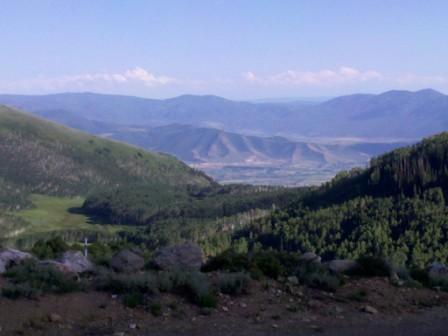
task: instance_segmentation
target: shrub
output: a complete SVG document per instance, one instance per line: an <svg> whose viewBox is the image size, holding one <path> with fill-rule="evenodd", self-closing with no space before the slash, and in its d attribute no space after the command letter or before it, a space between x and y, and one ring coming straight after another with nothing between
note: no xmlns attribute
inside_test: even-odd
<svg viewBox="0 0 448 336"><path fill-rule="evenodd" d="M431 276L429 279L429 286L432 287L440 287L440 289L444 291L448 291L448 280L446 277L440 276Z"/></svg>
<svg viewBox="0 0 448 336"><path fill-rule="evenodd" d="M238 253L232 250L227 250L221 254L212 258L204 265L202 270L206 272L221 270L231 272L238 272L246 270L250 267L249 266L247 255Z"/></svg>
<svg viewBox="0 0 448 336"><path fill-rule="evenodd" d="M211 289L210 283L208 277L204 274L197 272L192 272L187 274L184 285L182 286L186 293L193 303L195 303L202 307L215 307L217 304L217 300Z"/></svg>
<svg viewBox="0 0 448 336"><path fill-rule="evenodd" d="M106 272L99 276L96 282L96 288L103 291L106 291L118 294L140 293L149 294L155 294L158 290L158 286L157 279L151 275L146 273L140 274L120 274L112 272Z"/></svg>
<svg viewBox="0 0 448 336"><path fill-rule="evenodd" d="M98 265L109 267L109 264L113 253L112 249L109 244L97 243L93 243L88 246L88 248L89 256L94 263Z"/></svg>
<svg viewBox="0 0 448 336"><path fill-rule="evenodd" d="M42 259L51 259L59 257L63 252L67 251L69 247L63 240L60 236L58 236L46 241L42 240L37 241L32 248L31 252L39 258Z"/></svg>
<svg viewBox="0 0 448 336"><path fill-rule="evenodd" d="M129 293L128 293L123 296L123 304L128 307L131 308L135 308L140 305L143 305L144 301L144 297L142 293L138 291L133 291Z"/></svg>
<svg viewBox="0 0 448 336"><path fill-rule="evenodd" d="M74 278L64 274L52 266L40 265L31 259L21 264L13 267L4 274L12 283L16 285L15 291L26 296L30 294L51 293L65 293L81 289L81 284L77 282Z"/></svg>
<svg viewBox="0 0 448 336"><path fill-rule="evenodd" d="M149 308L150 311L153 316L157 316L155 317L161 316L162 312L162 305L159 303L152 303Z"/></svg>
<svg viewBox="0 0 448 336"><path fill-rule="evenodd" d="M32 288L29 283L19 284L15 284L7 283L2 289L2 295L5 297L12 299L16 299L21 297L25 298L32 299L36 298L40 293L39 292L36 288Z"/></svg>
<svg viewBox="0 0 448 336"><path fill-rule="evenodd" d="M329 291L334 291L342 284L341 278L337 275L331 273L330 271L320 264L312 263L303 263L299 268L297 272L297 276L300 282L305 285L310 287L324 290Z"/></svg>
<svg viewBox="0 0 448 336"><path fill-rule="evenodd" d="M351 274L366 277L374 277L376 276L385 277L389 276L391 272L391 268L389 264L382 258L371 256L365 256L358 259L358 267Z"/></svg>
<svg viewBox="0 0 448 336"><path fill-rule="evenodd" d="M247 294L248 288L250 281L250 277L245 273L240 272L238 273L226 273L220 274L218 280L219 290L223 293L231 295L236 295Z"/></svg>
<svg viewBox="0 0 448 336"><path fill-rule="evenodd" d="M277 257L276 253L272 252L258 252L253 258L253 262L254 266L258 268L264 275L274 279L276 279L283 273L284 269Z"/></svg>

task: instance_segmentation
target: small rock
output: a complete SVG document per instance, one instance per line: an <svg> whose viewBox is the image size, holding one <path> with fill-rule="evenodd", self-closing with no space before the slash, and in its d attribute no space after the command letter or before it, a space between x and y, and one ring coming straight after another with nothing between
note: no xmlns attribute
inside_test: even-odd
<svg viewBox="0 0 448 336"><path fill-rule="evenodd" d="M276 324L272 324L272 327L276 329L277 327L278 329L278 325Z"/></svg>
<svg viewBox="0 0 448 336"><path fill-rule="evenodd" d="M243 302L241 302L240 305L241 308L247 308L247 304Z"/></svg>
<svg viewBox="0 0 448 336"><path fill-rule="evenodd" d="M129 328L132 329L136 329L137 328L137 324L133 323L131 323L130 325L129 323Z"/></svg>
<svg viewBox="0 0 448 336"><path fill-rule="evenodd" d="M367 305L368 306L364 306L362 309L363 312L374 315L378 314L378 310L375 308L371 306Z"/></svg>
<svg viewBox="0 0 448 336"><path fill-rule="evenodd" d="M306 252L299 257L299 261L304 262L316 263L320 263L321 261L321 257L312 252Z"/></svg>
<svg viewBox="0 0 448 336"><path fill-rule="evenodd" d="M55 323L62 321L62 317L60 315L53 313L49 315L49 321Z"/></svg>
<svg viewBox="0 0 448 336"><path fill-rule="evenodd" d="M299 281L297 277L295 276L289 276L287 279L288 283L292 284L293 285L298 285L299 283Z"/></svg>
<svg viewBox="0 0 448 336"><path fill-rule="evenodd" d="M229 308L225 306L223 306L222 309L224 312L228 312L229 310Z"/></svg>

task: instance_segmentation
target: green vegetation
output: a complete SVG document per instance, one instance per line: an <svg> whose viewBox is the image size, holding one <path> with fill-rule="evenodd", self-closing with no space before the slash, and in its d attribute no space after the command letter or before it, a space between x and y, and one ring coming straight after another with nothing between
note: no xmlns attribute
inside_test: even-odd
<svg viewBox="0 0 448 336"><path fill-rule="evenodd" d="M2 290L2 295L11 298L25 297L32 298L44 293L65 293L81 289L81 284L71 277L62 273L52 266L41 265L33 260L29 260L8 270L4 275L10 282Z"/></svg>
<svg viewBox="0 0 448 336"><path fill-rule="evenodd" d="M145 152L136 148L116 142L95 137L60 126L5 107L0 107L0 156L7 164L1 166L0 175L3 180L2 185L7 189L18 187L32 193L62 196L70 196L85 195L90 191L104 187L134 184L141 185L155 182L169 186L209 186L214 183L205 175L193 170L173 157L161 154Z"/></svg>
<svg viewBox="0 0 448 336"><path fill-rule="evenodd" d="M35 243L31 251L34 255L41 259L53 259L59 257L63 252L67 251L69 247L63 240L59 235L47 241L43 240L40 240Z"/></svg>
<svg viewBox="0 0 448 336"><path fill-rule="evenodd" d="M272 212L271 216L258 220L233 235L233 241L245 239L249 248L256 246L286 251L314 251L325 259L344 258L356 259L362 256L374 256L388 260L395 268L404 265L421 268L433 261L448 263L448 208L445 200L448 192L448 133L443 133L410 147L397 150L373 160L369 168L340 174L332 181L317 190L311 191L284 208Z"/></svg>
<svg viewBox="0 0 448 336"><path fill-rule="evenodd" d="M148 272L140 274L119 274L109 271L102 271L95 282L98 290L124 295L123 300L126 305L134 307L148 302L147 298L160 292L168 292L186 296L191 302L203 307L212 307L216 306L217 302L211 282L205 274L198 272L183 272L179 271L155 273Z"/></svg>
<svg viewBox="0 0 448 336"><path fill-rule="evenodd" d="M80 197L70 198L65 198L52 196L36 195L32 195L30 199L33 207L19 211L9 211L4 215L13 220L4 223L10 223L10 229L2 225L2 228L6 229L2 235L6 244L15 245L21 248L27 248L32 246L39 240L47 240L52 237L60 236L69 242L79 241L86 237L91 241L103 240L104 241L111 241L120 239L120 234L133 232L135 229L129 226L107 225L100 225L86 215L73 210L82 206L84 199ZM11 223L16 223L13 227Z"/></svg>
<svg viewBox="0 0 448 336"><path fill-rule="evenodd" d="M216 254L231 246L228 232L235 229L236 224L240 227L268 214L273 205L284 206L300 192L296 190L279 188L255 187L241 185L219 186L208 177L167 155L146 152L120 143L83 134L5 107L0 107L0 156L7 164L0 166L0 225L5 229L0 237L2 243L22 247L32 246L37 240L47 239L52 235L60 235L67 241L78 241L85 236L97 240L126 239L135 244L145 244L151 248L179 241L192 240L201 244L208 254ZM145 231L142 235L133 226L143 226Z"/></svg>
<svg viewBox="0 0 448 336"><path fill-rule="evenodd" d="M247 294L250 281L250 277L248 274L241 272L235 273L223 273L219 274L219 280L218 278L220 292L231 295L236 295Z"/></svg>

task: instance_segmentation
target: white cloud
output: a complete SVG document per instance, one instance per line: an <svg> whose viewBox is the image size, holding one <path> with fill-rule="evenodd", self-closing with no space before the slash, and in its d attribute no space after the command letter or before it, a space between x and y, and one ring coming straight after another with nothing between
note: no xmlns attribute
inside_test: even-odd
<svg viewBox="0 0 448 336"><path fill-rule="evenodd" d="M271 75L265 77L261 77L252 72L247 72L243 74L243 78L247 81L253 83L257 83L267 85L285 85L308 86L324 86L354 82L377 81L382 79L383 75L377 71L373 70L362 71L351 67L344 66L334 70L327 69L316 71L299 71L289 70L279 73Z"/></svg>
<svg viewBox="0 0 448 336"><path fill-rule="evenodd" d="M406 73L406 74L399 75L395 80L398 85L406 86L407 85L433 85L448 84L448 77L440 75L418 75L410 73Z"/></svg>
<svg viewBox="0 0 448 336"><path fill-rule="evenodd" d="M49 77L41 76L34 78L11 82L4 85L0 85L0 89L8 91L36 90L43 91L65 90L84 89L96 88L101 86L120 85L128 84L131 85L142 85L150 87L167 85L180 82L179 80L171 77L160 75L156 75L141 67L136 67L120 73L109 73L105 72L68 75L57 77Z"/></svg>

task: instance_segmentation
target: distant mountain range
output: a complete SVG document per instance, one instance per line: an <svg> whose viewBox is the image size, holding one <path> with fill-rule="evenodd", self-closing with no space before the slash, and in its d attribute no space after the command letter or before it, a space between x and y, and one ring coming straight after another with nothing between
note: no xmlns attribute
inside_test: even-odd
<svg viewBox="0 0 448 336"><path fill-rule="evenodd" d="M334 98L322 103L304 104L300 102L262 103L238 102L214 96L199 96L187 95L165 100L158 100L124 96L83 93L69 93L39 96L0 95L0 103L29 111L36 115L88 133L118 140L149 150L171 154L193 166L204 170L219 181L279 184L297 184L318 183L329 178L337 171L357 166L364 166L370 158L423 137L446 130L448 126L448 97L431 89L414 92L404 91L390 91L379 95L359 94ZM357 139L356 142L340 142L341 139Z"/></svg>
<svg viewBox="0 0 448 336"><path fill-rule="evenodd" d="M131 125L120 125L89 120L69 112L53 111L42 111L34 113L39 116L76 129L138 146L147 150L171 154L183 161L203 168L233 165L242 166L291 166L316 168L327 166L343 168L348 166L361 165L365 164L369 158L402 145L404 143L321 144L317 143L293 141L283 137L264 137L244 135L212 128L196 127L187 125L173 124L158 127Z"/></svg>
<svg viewBox="0 0 448 336"><path fill-rule="evenodd" d="M390 91L378 95L360 94L338 97L325 102L314 104L304 104L292 102L274 103L254 103L233 101L214 96L200 96L186 95L164 100L147 99L135 97L86 93L69 93L41 96L0 95L0 104L9 105L32 112L60 111L58 113L68 113L91 120L117 124L162 126L175 123L201 127L211 127L244 134L269 136L276 135L284 135L292 137L343 137L405 139L416 139L446 130L448 126L448 96L430 89L415 92L403 91Z"/></svg>

